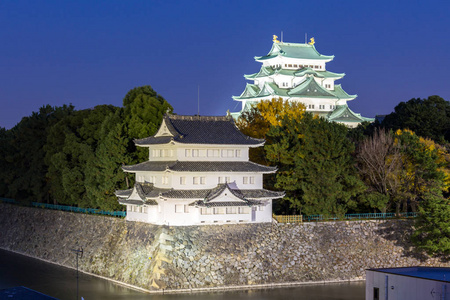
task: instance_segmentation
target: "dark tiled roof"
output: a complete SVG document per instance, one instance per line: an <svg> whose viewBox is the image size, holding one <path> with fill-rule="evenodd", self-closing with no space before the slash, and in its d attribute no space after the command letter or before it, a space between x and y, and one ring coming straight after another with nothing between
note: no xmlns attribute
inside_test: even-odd
<svg viewBox="0 0 450 300"><path fill-rule="evenodd" d="M128 198L131 194L133 190L133 188L125 190L117 190L115 191L115 195L120 198Z"/></svg>
<svg viewBox="0 0 450 300"><path fill-rule="evenodd" d="M140 205L144 204L144 201L142 200L135 200L123 199L119 198L119 203L123 205L129 204L134 205Z"/></svg>
<svg viewBox="0 0 450 300"><path fill-rule="evenodd" d="M283 197L285 193L281 192L271 191L263 189L251 190L240 190L231 188L228 184L218 184L214 189L192 190L185 190L163 189L157 188L151 183L135 183L135 188L141 200L129 200L123 196L119 196L119 203L124 204L144 204L144 200L146 200L146 204L151 205L157 205L156 201L148 198L155 198L160 196L169 199L199 199L199 200L191 204L201 206L210 205L217 202L209 202L219 196L221 193L227 189L235 196L244 202L232 202L235 203L241 203L236 206L249 205L253 205L258 202L253 200L275 199ZM128 194L128 198L131 194L131 190L126 190L124 191L116 191L116 195L123 195Z"/></svg>
<svg viewBox="0 0 450 300"><path fill-rule="evenodd" d="M164 136L156 137L153 136L135 140L135 144L141 146L156 144L166 144L173 140L180 143L191 144L218 144L241 145L261 145L265 140L252 138L245 135L240 132L233 121L232 117L192 116L164 115L164 121L173 137Z"/></svg>
<svg viewBox="0 0 450 300"><path fill-rule="evenodd" d="M257 205L260 203L258 201L254 201L248 200L250 201L245 201L239 202L235 201L223 202L209 202L197 201L190 204L190 206L207 207L221 207L240 206L252 206Z"/></svg>
<svg viewBox="0 0 450 300"><path fill-rule="evenodd" d="M276 167L270 167L246 161L230 161L232 162L222 161L218 162L214 161L147 161L135 165L127 166L123 166L122 169L129 172L138 171L163 171L167 169L172 171L189 172L254 172L271 173L276 171Z"/></svg>

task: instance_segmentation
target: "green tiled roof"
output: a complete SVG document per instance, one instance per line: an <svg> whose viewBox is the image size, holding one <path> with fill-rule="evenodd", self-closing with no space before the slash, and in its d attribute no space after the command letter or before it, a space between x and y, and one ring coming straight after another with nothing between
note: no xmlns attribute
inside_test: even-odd
<svg viewBox="0 0 450 300"><path fill-rule="evenodd" d="M352 100L356 98L357 97L356 93L355 95L350 95L343 90L340 84L334 86L334 93L337 98L342 99Z"/></svg>
<svg viewBox="0 0 450 300"><path fill-rule="evenodd" d="M305 44L301 43L286 43L280 42L282 43L273 43L272 49L270 51L267 55L259 57L255 57L255 60L260 61L264 60L271 59L279 55L284 57L302 59L325 60L332 60L335 56L328 56L320 54L315 48L314 45Z"/></svg>
<svg viewBox="0 0 450 300"><path fill-rule="evenodd" d="M351 123L355 122L358 123L366 121L373 122L374 120L373 118L369 118L363 117L359 114L358 113L354 113L348 106L349 105L338 105L334 111L332 112L327 116L328 120L336 122L344 122Z"/></svg>
<svg viewBox="0 0 450 300"><path fill-rule="evenodd" d="M280 74L282 75L300 77L307 75L313 75L320 78L337 78L339 79L345 76L345 73L335 73L327 71L320 71L314 70L308 67L297 70L285 69L273 69L272 67L262 66L259 72L252 74L243 76L247 79L252 79L268 77L272 75Z"/></svg>
<svg viewBox="0 0 450 300"><path fill-rule="evenodd" d="M332 92L322 87L315 81L314 77L310 76L312 77L309 77L303 82L299 85L288 92L289 95L293 97L304 96L309 97L328 98L332 97L333 99L335 96Z"/></svg>

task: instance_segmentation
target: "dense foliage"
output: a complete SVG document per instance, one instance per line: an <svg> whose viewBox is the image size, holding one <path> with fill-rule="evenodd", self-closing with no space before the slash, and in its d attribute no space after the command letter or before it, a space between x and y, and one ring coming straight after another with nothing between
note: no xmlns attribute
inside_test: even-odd
<svg viewBox="0 0 450 300"><path fill-rule="evenodd" d="M44 106L30 116L24 118L10 130L0 129L0 195L27 202L33 201L105 209L109 210L122 209L114 194L114 190L130 187L134 178L121 170L121 165L140 162L148 154L134 146L133 139L145 137L154 134L162 121L163 114L172 110L170 104L149 86L132 89L124 98L122 108L106 105L102 105L89 109L77 111L72 105L59 107Z"/></svg>

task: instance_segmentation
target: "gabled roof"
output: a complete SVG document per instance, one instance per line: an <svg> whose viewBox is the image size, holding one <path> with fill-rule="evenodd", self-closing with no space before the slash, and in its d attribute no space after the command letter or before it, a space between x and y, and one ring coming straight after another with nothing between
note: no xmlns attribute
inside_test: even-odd
<svg viewBox="0 0 450 300"><path fill-rule="evenodd" d="M126 166L122 166L122 169L127 172L150 171L166 171L164 170L183 172L248 172L271 173L275 173L278 168L261 165L248 161L147 161L134 165Z"/></svg>
<svg viewBox="0 0 450 300"><path fill-rule="evenodd" d="M247 83L245 88L243 92L239 97L240 98L251 98L256 97L256 96L260 91L259 87L256 85Z"/></svg>
<svg viewBox="0 0 450 300"><path fill-rule="evenodd" d="M172 141L185 144L194 144L251 145L262 145L265 140L252 138L241 133L236 126L232 117L224 116L189 116L165 115L162 126L166 126L171 135L166 136L156 135L141 139L133 140L137 146L146 146L158 144L166 144Z"/></svg>
<svg viewBox="0 0 450 300"><path fill-rule="evenodd" d="M294 72L294 76L299 77L301 77L307 75L312 75L316 77L323 78L343 78L345 75L345 73L336 73L328 71L318 71L308 67L306 67L299 70L295 70Z"/></svg>
<svg viewBox="0 0 450 300"><path fill-rule="evenodd" d="M197 200L190 205L203 206L237 206L254 205L258 203L258 201L270 199L276 199L284 197L284 193L262 189L248 190L241 190L231 187L230 184L220 184L211 189L183 190L165 189L157 188L151 183L135 183L133 189L116 191L116 195L119 199L119 203L124 204L129 204L140 205L144 204L151 205L158 205L155 199L161 197L167 199L188 199ZM212 201L224 193L224 192L228 192L241 201L217 201ZM139 199L130 199L130 197L133 193L134 189L137 193Z"/></svg>
<svg viewBox="0 0 450 300"><path fill-rule="evenodd" d="M319 78L335 78L339 79L344 77L346 73L335 73L328 71L321 71L315 70L309 67L305 67L300 69L284 69L282 68L278 69L274 69L271 67L265 66L261 66L260 72L248 75L244 75L245 78L252 80L258 78L262 78L267 77L278 74L288 76L302 77L306 75L313 75Z"/></svg>
<svg viewBox="0 0 450 300"><path fill-rule="evenodd" d="M315 48L314 45L305 44L301 43L276 43L274 42L270 51L267 55L259 57L255 57L255 61L261 61L274 58L280 56L291 58L303 59L322 60L331 61L335 56L328 56L320 54Z"/></svg>
<svg viewBox="0 0 450 300"><path fill-rule="evenodd" d="M348 106L349 105L338 105L334 111L332 112L327 116L328 120L336 122L358 123L366 121L373 122L374 120L373 118L369 118L363 117L359 114L358 113L354 113Z"/></svg>
<svg viewBox="0 0 450 300"><path fill-rule="evenodd" d="M303 96L312 97L327 98L331 98L329 97L335 98L335 96L331 91L324 88L318 84L315 80L313 76L310 76L304 81L296 87L292 89L288 92L289 95L293 97Z"/></svg>

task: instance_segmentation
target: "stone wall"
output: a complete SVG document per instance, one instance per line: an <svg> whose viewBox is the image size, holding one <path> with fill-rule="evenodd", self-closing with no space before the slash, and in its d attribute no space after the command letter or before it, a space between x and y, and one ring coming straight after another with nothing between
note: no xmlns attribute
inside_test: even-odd
<svg viewBox="0 0 450 300"><path fill-rule="evenodd" d="M131 222L115 218L62 212L0 204L0 247L70 267L75 267L75 257L71 249L83 247L84 255L80 262L81 270L150 290L172 290L298 282L347 280L364 279L365 269L370 268L421 265L450 266L436 259L431 259L414 252L408 240L411 228L410 220L332 222L296 224L248 224L213 226L170 227Z"/></svg>

